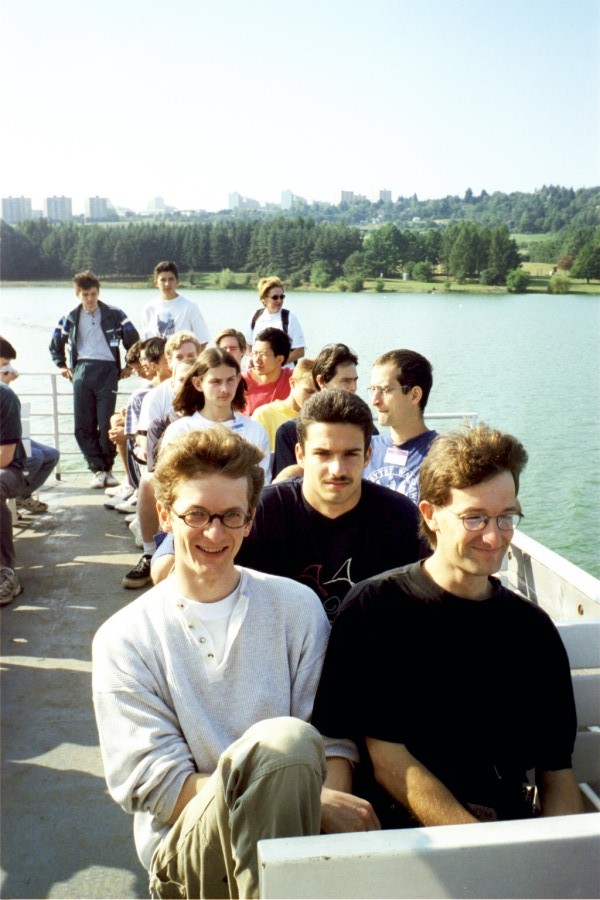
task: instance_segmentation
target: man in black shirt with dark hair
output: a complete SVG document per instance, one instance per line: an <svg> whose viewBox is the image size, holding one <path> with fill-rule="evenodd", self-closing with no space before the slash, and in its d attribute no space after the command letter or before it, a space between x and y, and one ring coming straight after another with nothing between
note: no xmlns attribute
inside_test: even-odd
<svg viewBox="0 0 600 900"><path fill-rule="evenodd" d="M584 811L571 764L576 722L568 659L556 628L542 609L502 586L492 573L497 572L522 514L517 497L520 475L528 456L515 437L482 426L437 438L421 468L421 532L434 551L430 557L355 586L334 623L311 721L326 737L353 739L360 750L360 764L354 776L354 792L371 803L383 827L469 823L480 820L524 818L533 813L526 773L535 768L541 815L559 815ZM353 778L349 763L339 760L337 789L350 792Z"/></svg>
<svg viewBox="0 0 600 900"><path fill-rule="evenodd" d="M418 513L415 506L404 496L363 480L362 474L369 457L373 422L369 407L358 395L339 389L329 389L312 396L303 406L298 417L298 455L304 476L264 487L251 532L241 548L235 563L266 573L284 576L307 585L319 596L330 620L334 618L348 591L358 581L419 558ZM163 558L169 545L165 541L153 558L152 574L155 584L171 569L172 557Z"/></svg>
<svg viewBox="0 0 600 900"><path fill-rule="evenodd" d="M361 479L369 455L373 424L369 407L357 394L337 388L315 394L304 404L297 420L298 436L297 455L304 476L264 487L251 534L242 547L237 562L260 571L289 577L311 587L319 596L330 619L334 618L347 592L358 581L419 558L418 519L414 506L405 498Z"/></svg>

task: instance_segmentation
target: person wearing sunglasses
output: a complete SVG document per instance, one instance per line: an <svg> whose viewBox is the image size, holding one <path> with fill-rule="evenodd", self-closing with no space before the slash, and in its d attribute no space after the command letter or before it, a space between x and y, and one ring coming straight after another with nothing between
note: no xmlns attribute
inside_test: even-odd
<svg viewBox="0 0 600 900"><path fill-rule="evenodd" d="M112 616L99 630L93 642L93 696L107 784L113 799L135 817L134 834L138 856L149 872L151 897L258 897L257 841L266 838L315 835L322 831L373 830L378 826L369 804L336 788L335 771L328 772L328 760L357 759L356 749L350 741L326 742L308 722L330 629L320 599L306 586L234 565L236 555L250 531L264 476L261 450L224 425L185 434L162 452L154 472L161 525L175 536L175 569L169 578Z"/></svg>
<svg viewBox="0 0 600 900"><path fill-rule="evenodd" d="M248 346L252 349L259 333L263 330L270 327L277 328L285 332L290 337L291 349L287 364L292 369L297 360L304 356L305 350L305 338L300 324L295 314L284 307L285 294L282 281L277 277L261 278L258 284L259 297L262 307L255 311L249 321L245 336Z"/></svg>
<svg viewBox="0 0 600 900"><path fill-rule="evenodd" d="M527 461L526 450L516 437L482 425L436 438L421 468L421 533L432 549L430 557L359 584L347 596L345 605L334 622L312 720L322 734L334 738L351 737L362 749L361 765L356 769L354 792L371 802L384 828L462 824L584 812L571 760L577 726L568 658L557 629L543 609L503 586L496 576L523 514L518 498L520 476ZM361 648L368 654L363 665L357 662ZM346 790L350 789L352 774L348 764ZM535 782L530 784L526 773L535 770Z"/></svg>

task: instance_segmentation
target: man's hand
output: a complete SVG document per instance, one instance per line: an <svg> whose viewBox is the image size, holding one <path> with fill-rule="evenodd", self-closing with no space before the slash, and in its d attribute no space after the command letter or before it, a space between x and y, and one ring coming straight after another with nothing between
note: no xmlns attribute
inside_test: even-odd
<svg viewBox="0 0 600 900"><path fill-rule="evenodd" d="M120 370L119 375L119 379L121 380L127 378L131 376L133 370L128 366L125 366L124 368Z"/></svg>
<svg viewBox="0 0 600 900"><path fill-rule="evenodd" d="M323 787L321 794L321 830L325 833L336 833L381 830L381 825L370 803L363 799L351 794L329 788Z"/></svg>
<svg viewBox="0 0 600 900"><path fill-rule="evenodd" d="M60 372L63 378L65 378L69 380L72 380L73 376L72 370L70 368L66 367L60 367Z"/></svg>
<svg viewBox="0 0 600 900"><path fill-rule="evenodd" d="M127 442L127 436L125 433L124 427L119 427L111 428L108 433L109 438L111 442L117 446L124 446Z"/></svg>

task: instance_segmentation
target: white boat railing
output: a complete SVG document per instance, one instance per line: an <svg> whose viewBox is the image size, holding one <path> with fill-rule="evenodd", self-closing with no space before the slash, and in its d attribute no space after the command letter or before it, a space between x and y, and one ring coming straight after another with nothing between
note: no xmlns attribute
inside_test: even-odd
<svg viewBox="0 0 600 900"><path fill-rule="evenodd" d="M66 470L70 474L79 475L87 472L73 434L73 414L72 385L58 371L40 372L25 372L20 373L18 380L11 385L22 401L30 402L30 420L38 420L31 423L31 436L43 443L49 443L61 452L61 459L55 471L55 478L59 481ZM472 412L450 412L448 413L428 413L426 417L428 421L433 420L439 421L452 420L472 426L477 422L477 414ZM139 379L133 378L120 383L127 387L117 393L117 408L125 405L131 392L141 383Z"/></svg>
<svg viewBox="0 0 600 900"><path fill-rule="evenodd" d="M584 617L596 619L600 618L600 580L517 529L505 557L500 574L503 583L509 588L520 593L542 607L557 621Z"/></svg>
<svg viewBox="0 0 600 900"><path fill-rule="evenodd" d="M60 451L61 457L55 471L55 477L58 481L67 470L70 475L80 475L88 472L74 437L72 384L57 371L51 372L21 372L19 378L10 385L23 403L27 402L29 406L30 436L43 443L48 443ZM117 409L120 405L125 405L132 390L138 386L138 379L124 381L128 390L119 390L117 396Z"/></svg>

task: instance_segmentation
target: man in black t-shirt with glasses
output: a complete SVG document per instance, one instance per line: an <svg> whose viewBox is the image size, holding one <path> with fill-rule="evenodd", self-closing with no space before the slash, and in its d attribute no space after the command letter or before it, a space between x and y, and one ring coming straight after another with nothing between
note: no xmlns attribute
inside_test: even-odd
<svg viewBox="0 0 600 900"><path fill-rule="evenodd" d="M348 762L336 788L359 795L371 803L383 827L469 823L481 820L525 818L536 813L555 815L583 812L582 801L571 766L576 722L568 658L554 624L538 606L503 587L493 574L498 571L523 512L517 498L520 475L528 459L524 447L513 437L482 425L435 439L422 466L420 492L421 531L433 550L431 557L355 586L334 622L312 720L324 736L355 740L362 759L353 776ZM528 786L526 772L536 769L536 785Z"/></svg>

